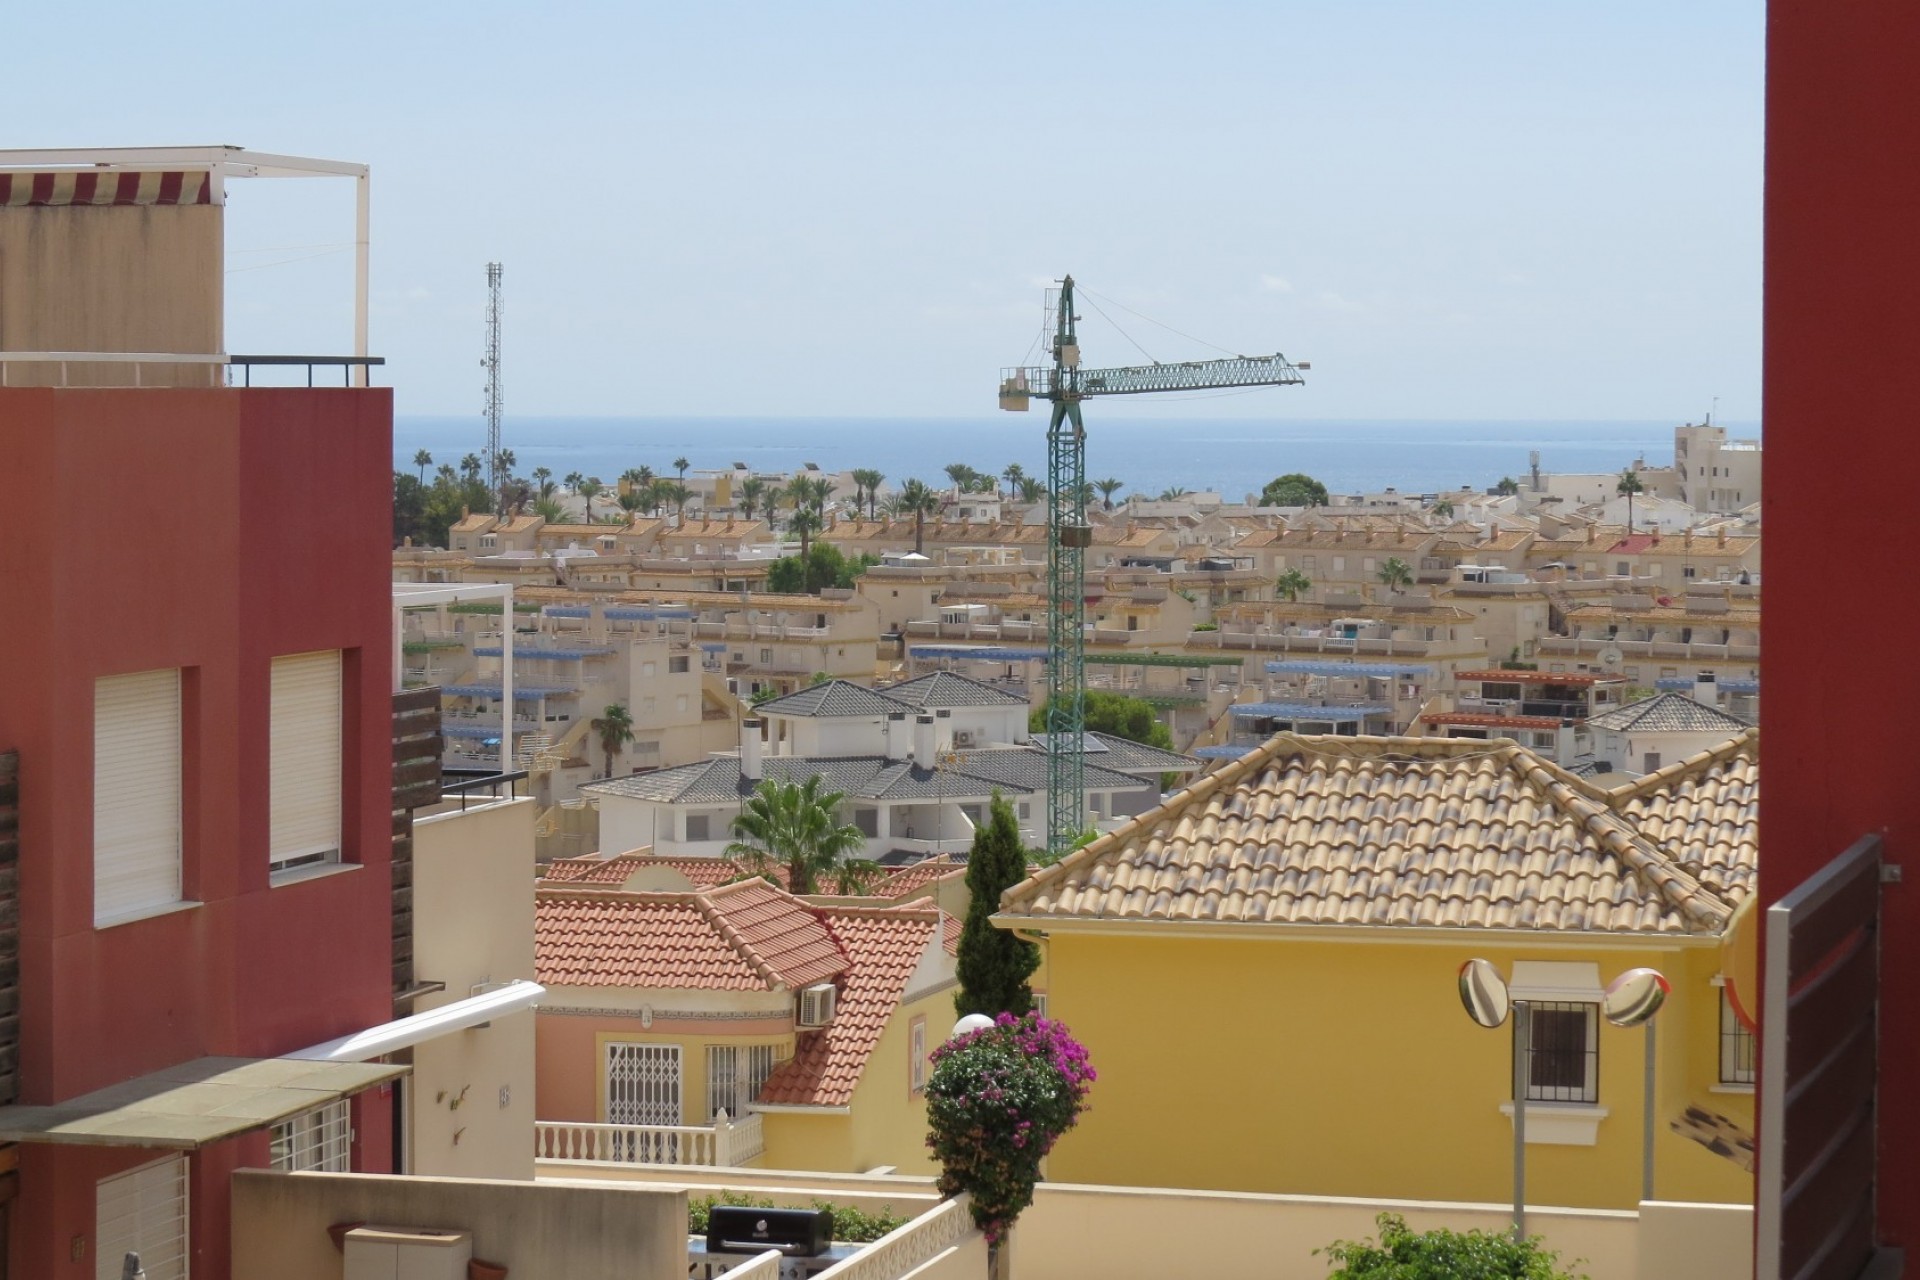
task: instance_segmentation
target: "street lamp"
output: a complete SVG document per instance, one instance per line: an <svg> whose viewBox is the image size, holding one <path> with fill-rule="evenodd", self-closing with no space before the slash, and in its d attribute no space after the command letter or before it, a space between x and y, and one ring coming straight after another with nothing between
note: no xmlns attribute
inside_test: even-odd
<svg viewBox="0 0 1920 1280"><path fill-rule="evenodd" d="M1525 1131L1531 1037L1531 1001L1513 997L1508 984L1491 962L1478 958L1465 961L1457 976L1458 993L1469 1017L1479 1025L1494 1030L1505 1023L1510 1011L1514 1020L1512 1077L1514 1146L1513 1205L1515 1241L1525 1239ZM1605 987L1600 1011L1610 1024L1621 1027L1646 1026L1643 1096L1643 1141L1642 1200L1651 1199L1653 1190L1656 1051L1654 1018L1670 992L1669 980L1652 968L1635 968L1621 974Z"/></svg>

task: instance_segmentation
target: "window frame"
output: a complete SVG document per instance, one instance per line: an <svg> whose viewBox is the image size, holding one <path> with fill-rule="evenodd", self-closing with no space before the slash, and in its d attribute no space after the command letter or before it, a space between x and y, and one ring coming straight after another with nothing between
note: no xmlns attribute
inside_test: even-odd
<svg viewBox="0 0 1920 1280"><path fill-rule="evenodd" d="M125 1252L139 1252L146 1274L153 1280L186 1280L189 1274L192 1239L192 1201L190 1167L185 1154L175 1154L96 1180L93 1225L95 1257L117 1271ZM129 1209L108 1201L102 1195L111 1189L130 1189L134 1198ZM121 1215L110 1223L105 1214L111 1204ZM162 1250L169 1246L178 1250L174 1257L164 1256ZM126 1226L126 1213L131 1212L132 1227Z"/></svg>
<svg viewBox="0 0 1920 1280"><path fill-rule="evenodd" d="M342 1098L297 1114L270 1127L269 1168L279 1171L351 1172L354 1132L349 1099Z"/></svg>
<svg viewBox="0 0 1920 1280"><path fill-rule="evenodd" d="M1592 1000L1529 1000L1529 1031L1525 1074L1528 1104L1547 1103L1569 1105L1596 1105L1599 1101L1599 1004ZM1543 1058L1573 1058L1580 1075L1579 1083L1542 1083L1539 1077ZM1572 1026L1571 1017L1579 1017L1579 1045L1568 1043L1542 1049L1543 1030L1551 1026ZM1569 1016L1565 1023L1541 1018L1543 1014Z"/></svg>
<svg viewBox="0 0 1920 1280"><path fill-rule="evenodd" d="M189 679L187 670L176 666L98 677L94 680L92 809L93 925L98 930L188 906L185 870ZM158 778L155 797L116 825L104 846L102 800L126 766L115 747L130 747L133 735L164 737L170 732L168 756L151 769L151 752L160 745L156 740L137 753L131 767L152 771ZM102 880L111 880L119 889L120 877L130 869L138 879L166 880L159 888L128 896L122 888L109 909L102 911ZM157 717L147 717L148 708L121 703L116 709L120 716L111 725L102 722L103 693L111 699L115 688L136 702L158 697L170 705ZM170 803L152 801L170 785ZM144 837L158 825L164 834L156 841ZM133 683L142 679L156 686L141 691ZM108 876L103 877L103 858L114 861ZM165 832L171 832L171 849L166 848Z"/></svg>
<svg viewBox="0 0 1920 1280"><path fill-rule="evenodd" d="M345 861L346 736L347 662L344 650L326 649L274 656L270 662L268 709L268 868L271 881L302 877L316 869L338 865ZM302 789L313 788L319 792L317 808L331 808L330 839L313 840L283 811L276 814L275 791L289 783L294 759L281 753L284 746L290 753L296 733L289 731L317 726L325 712L318 713L312 726L282 722L313 710L282 706L283 697L290 700L299 690L282 687L283 673L296 672L296 663L330 659L332 682L332 747L330 776L299 779ZM329 826L323 819L314 830Z"/></svg>
<svg viewBox="0 0 1920 1280"><path fill-rule="evenodd" d="M712 1123L724 1107L730 1120L739 1121L764 1087L767 1079L783 1059L779 1052L781 1046L773 1043L755 1044L708 1043L704 1057L707 1087L706 1100L707 1123Z"/></svg>
<svg viewBox="0 0 1920 1280"><path fill-rule="evenodd" d="M1717 1037L1717 1084L1722 1091L1751 1091L1757 1083L1758 1044L1756 1036L1741 1023L1734 1011L1724 980L1716 980L1719 1011L1719 1027ZM1744 1068L1737 1064L1742 1061L1746 1062Z"/></svg>

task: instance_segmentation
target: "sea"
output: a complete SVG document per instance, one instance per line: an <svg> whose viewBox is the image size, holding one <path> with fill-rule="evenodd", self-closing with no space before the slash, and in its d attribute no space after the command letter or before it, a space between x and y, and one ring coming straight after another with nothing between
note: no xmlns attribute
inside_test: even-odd
<svg viewBox="0 0 1920 1280"><path fill-rule="evenodd" d="M1259 491L1276 475L1304 471L1336 493L1488 488L1504 477L1524 478L1536 451L1545 473L1615 473L1642 457L1650 466L1672 463L1674 421L1536 421L1099 418L1088 414L1087 477L1123 480L1119 496L1136 491L1151 497L1171 488L1219 493L1232 502ZM755 471L792 472L810 463L827 472L873 467L894 487L911 476L944 488L946 466L959 461L996 476L1017 462L1026 474L1045 478L1045 417L1037 413L977 418L570 417L507 419L501 435L520 475L546 466L557 479L576 471L610 483L626 470L643 465L670 476L675 458L686 457L693 472L744 464ZM412 472L415 452L425 448L439 465L485 449L485 423L477 417L407 416L395 420L395 469ZM1726 423L1730 436L1758 437L1758 424Z"/></svg>

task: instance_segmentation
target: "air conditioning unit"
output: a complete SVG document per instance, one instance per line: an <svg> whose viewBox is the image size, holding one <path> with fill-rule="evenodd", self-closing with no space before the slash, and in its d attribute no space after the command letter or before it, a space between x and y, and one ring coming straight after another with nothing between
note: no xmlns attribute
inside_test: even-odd
<svg viewBox="0 0 1920 1280"><path fill-rule="evenodd" d="M831 983L823 983L804 988L799 995L798 1027L802 1029L817 1029L827 1027L834 1017L836 1000L836 989Z"/></svg>
<svg viewBox="0 0 1920 1280"><path fill-rule="evenodd" d="M954 743L957 748L971 748L974 744L974 734L970 731L956 731L954 737Z"/></svg>

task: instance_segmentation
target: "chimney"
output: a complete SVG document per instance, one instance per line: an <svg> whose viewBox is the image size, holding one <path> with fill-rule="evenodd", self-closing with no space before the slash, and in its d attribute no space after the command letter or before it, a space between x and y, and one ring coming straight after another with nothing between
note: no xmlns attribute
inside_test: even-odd
<svg viewBox="0 0 1920 1280"><path fill-rule="evenodd" d="M748 718L741 721L740 765L743 778L757 782L762 778L762 733L763 721L756 718Z"/></svg>
<svg viewBox="0 0 1920 1280"><path fill-rule="evenodd" d="M936 751L936 741L935 718L930 714L921 714L916 716L913 732L913 755L915 763L919 768L933 769Z"/></svg>
<svg viewBox="0 0 1920 1280"><path fill-rule="evenodd" d="M1576 749L1575 722L1571 719L1562 719L1556 731L1555 750L1555 762L1567 767L1572 763Z"/></svg>
<svg viewBox="0 0 1920 1280"><path fill-rule="evenodd" d="M951 719L952 713L950 709L943 708L935 711L936 723L936 750L943 749L951 751L953 747L953 728Z"/></svg>
<svg viewBox="0 0 1920 1280"><path fill-rule="evenodd" d="M1718 693L1716 675L1711 671L1701 671L1696 674L1693 689L1693 696L1695 700L1709 706L1718 706Z"/></svg>
<svg viewBox="0 0 1920 1280"><path fill-rule="evenodd" d="M1721 525L1718 531L1718 546L1725 547L1727 543L1727 530L1725 525Z"/></svg>
<svg viewBox="0 0 1920 1280"><path fill-rule="evenodd" d="M905 712L888 713L883 726L883 758L889 763L898 763L906 758L909 733Z"/></svg>

